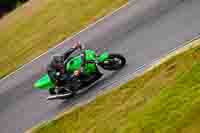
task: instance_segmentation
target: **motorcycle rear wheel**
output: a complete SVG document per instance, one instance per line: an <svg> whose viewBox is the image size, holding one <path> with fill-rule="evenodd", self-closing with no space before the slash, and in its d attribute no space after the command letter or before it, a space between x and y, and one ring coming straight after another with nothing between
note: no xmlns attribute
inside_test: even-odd
<svg viewBox="0 0 200 133"><path fill-rule="evenodd" d="M115 71L121 69L125 66L126 62L126 60L124 56L120 54L109 54L109 58L107 60L100 64L101 67L106 70Z"/></svg>

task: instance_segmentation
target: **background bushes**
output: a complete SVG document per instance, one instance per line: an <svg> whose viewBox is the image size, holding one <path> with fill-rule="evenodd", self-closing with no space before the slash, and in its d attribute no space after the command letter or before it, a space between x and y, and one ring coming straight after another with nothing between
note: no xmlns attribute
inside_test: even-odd
<svg viewBox="0 0 200 133"><path fill-rule="evenodd" d="M1 17L6 13L14 9L19 5L29 0L0 0L0 17Z"/></svg>

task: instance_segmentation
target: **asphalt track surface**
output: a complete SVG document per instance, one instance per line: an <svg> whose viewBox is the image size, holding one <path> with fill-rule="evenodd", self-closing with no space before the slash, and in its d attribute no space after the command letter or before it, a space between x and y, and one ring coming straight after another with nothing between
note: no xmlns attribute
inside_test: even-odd
<svg viewBox="0 0 200 133"><path fill-rule="evenodd" d="M140 67L144 64L150 63L155 59L165 54L171 50L181 45L185 42L199 35L200 31L200 0L137 0L131 2L124 8L90 28L71 39L64 42L57 47L33 62L26 65L19 71L0 81L0 133L20 133L31 127L39 122L49 119L65 109L95 98L99 94L109 89L114 86L121 84L124 77L132 74ZM85 43L87 47L94 48L98 48L100 51L105 49L111 52L123 53L126 57L128 62L127 66L121 71L114 73L106 72L105 77L96 84L88 91L73 98L66 101L46 101L47 92L35 90L32 86L33 82L45 71L45 64L49 63L50 56L56 53L61 52L70 47L76 40L80 40ZM115 82L117 84L110 85Z"/></svg>

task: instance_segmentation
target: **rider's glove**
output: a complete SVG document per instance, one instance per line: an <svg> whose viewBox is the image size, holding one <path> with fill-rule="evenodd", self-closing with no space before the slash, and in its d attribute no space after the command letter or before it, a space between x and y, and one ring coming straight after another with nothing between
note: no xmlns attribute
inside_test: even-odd
<svg viewBox="0 0 200 133"><path fill-rule="evenodd" d="M76 43L71 47L75 49L81 48L81 44L82 43L78 42Z"/></svg>
<svg viewBox="0 0 200 133"><path fill-rule="evenodd" d="M80 77L81 71L80 70L76 70L75 72L74 70L74 76L78 77L79 75Z"/></svg>

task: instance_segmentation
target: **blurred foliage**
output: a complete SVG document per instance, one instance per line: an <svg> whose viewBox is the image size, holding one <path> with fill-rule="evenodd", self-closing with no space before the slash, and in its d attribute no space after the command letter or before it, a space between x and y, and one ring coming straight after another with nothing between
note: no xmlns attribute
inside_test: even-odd
<svg viewBox="0 0 200 133"><path fill-rule="evenodd" d="M29 0L0 0L0 17L1 17L6 13L16 8L17 6L18 5L19 5Z"/></svg>

